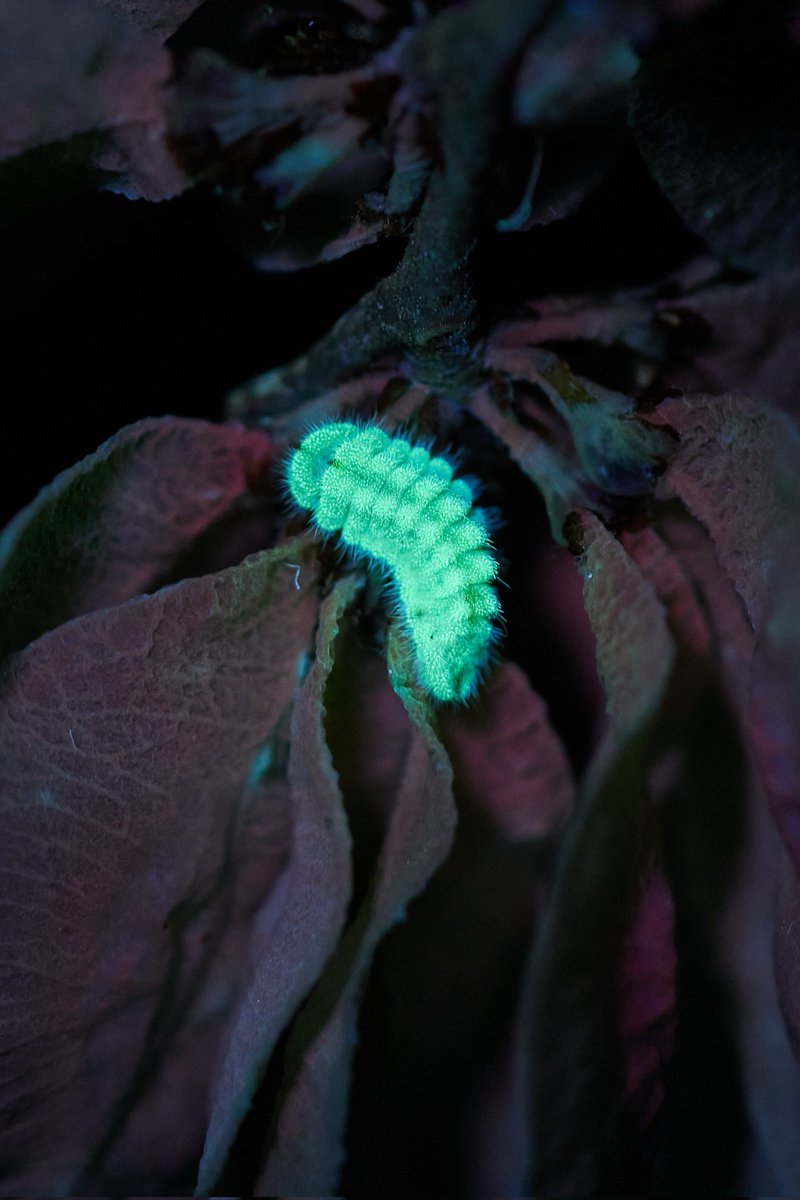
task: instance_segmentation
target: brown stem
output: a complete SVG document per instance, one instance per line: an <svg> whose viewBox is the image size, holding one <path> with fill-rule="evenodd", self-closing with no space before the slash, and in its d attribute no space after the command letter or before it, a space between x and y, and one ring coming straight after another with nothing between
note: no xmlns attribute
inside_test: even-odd
<svg viewBox="0 0 800 1200"><path fill-rule="evenodd" d="M469 7L447 9L410 39L403 57L403 71L417 92L436 101L441 160L434 172L404 255L396 270L357 302L306 354L284 367L255 378L230 396L229 415L261 425L367 368L378 359L396 351L404 357L412 379L455 394L474 381L482 365L476 341L478 314L469 271L482 184L502 115L502 102L508 75L527 41L555 7L555 0L475 0Z"/></svg>

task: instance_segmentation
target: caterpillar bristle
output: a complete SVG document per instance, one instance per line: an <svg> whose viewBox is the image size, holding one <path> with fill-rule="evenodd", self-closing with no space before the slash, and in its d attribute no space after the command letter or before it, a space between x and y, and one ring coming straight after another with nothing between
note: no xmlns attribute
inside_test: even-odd
<svg viewBox="0 0 800 1200"><path fill-rule="evenodd" d="M464 704L475 694L493 660L502 616L494 585L498 568L489 533L489 516L474 506L479 481L455 475L452 459L430 452L422 442L387 431L379 422L337 421L320 422L309 430L285 463L284 479L295 504L312 511L311 525L325 537L335 536L339 547L380 570L386 580L393 610L405 629L414 652L419 681L434 702Z"/></svg>

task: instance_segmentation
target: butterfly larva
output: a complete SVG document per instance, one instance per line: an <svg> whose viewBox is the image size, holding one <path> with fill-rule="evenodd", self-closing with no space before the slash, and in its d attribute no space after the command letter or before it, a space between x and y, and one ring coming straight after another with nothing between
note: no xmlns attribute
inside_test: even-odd
<svg viewBox="0 0 800 1200"><path fill-rule="evenodd" d="M331 421L310 432L291 456L287 469L288 486L296 503L313 511L315 525L326 534L339 533L342 543L387 566L392 572L398 603L414 652L420 684L438 701L464 701L474 690L487 660L500 605L491 583L498 573L486 529L473 512L473 494L467 481L454 478L450 463L401 437L391 437L378 426Z"/></svg>

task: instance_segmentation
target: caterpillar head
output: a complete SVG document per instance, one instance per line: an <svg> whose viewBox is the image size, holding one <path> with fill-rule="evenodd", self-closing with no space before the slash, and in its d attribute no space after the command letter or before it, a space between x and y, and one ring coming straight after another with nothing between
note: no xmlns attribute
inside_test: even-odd
<svg viewBox="0 0 800 1200"><path fill-rule="evenodd" d="M340 447L357 432L351 423L341 422L329 422L307 434L288 462L287 478L291 495L300 507L314 509L319 504L322 478Z"/></svg>

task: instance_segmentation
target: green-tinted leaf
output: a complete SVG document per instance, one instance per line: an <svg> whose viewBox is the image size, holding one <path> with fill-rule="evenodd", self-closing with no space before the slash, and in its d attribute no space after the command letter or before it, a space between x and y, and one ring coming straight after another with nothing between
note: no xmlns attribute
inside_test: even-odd
<svg viewBox="0 0 800 1200"><path fill-rule="evenodd" d="M4 619L0 654L16 651L48 630L79 615L119 603L159 585L166 577L200 573L230 564L230 547L238 542L236 524L247 525L246 501L273 455L272 443L265 435L188 419L162 418L143 420L118 432L91 455L56 478L5 529L0 540L0 607ZM251 533L238 557L265 543L268 525L262 520L255 539Z"/></svg>

